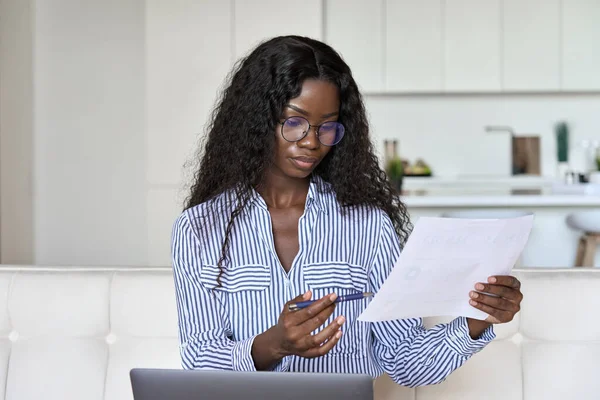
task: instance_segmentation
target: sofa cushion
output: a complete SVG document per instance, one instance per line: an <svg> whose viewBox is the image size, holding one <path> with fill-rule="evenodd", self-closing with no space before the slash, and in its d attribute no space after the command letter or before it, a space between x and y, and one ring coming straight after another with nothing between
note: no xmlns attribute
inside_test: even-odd
<svg viewBox="0 0 600 400"><path fill-rule="evenodd" d="M567 343L561 342L523 342L524 392L525 399L563 400L567 399L590 400L600 398L600 381L599 377L600 343Z"/></svg>
<svg viewBox="0 0 600 400"><path fill-rule="evenodd" d="M523 272L523 291L525 295L522 305L521 314L523 335L531 339L550 341L600 341L600 319L590 317L599 313L600 308L599 279L589 279L593 277L584 269L573 271L550 271L553 273L542 273L534 271Z"/></svg>
<svg viewBox="0 0 600 400"><path fill-rule="evenodd" d="M507 399L516 400L522 400L522 370L520 361L521 357L520 347L511 341L505 340L489 343L485 350L476 354L461 367L448 377L446 381L438 385L418 388L418 400L435 400L439 399L450 400L503 400Z"/></svg>
<svg viewBox="0 0 600 400"><path fill-rule="evenodd" d="M15 275L12 284L8 301L8 307L13 330L22 338L52 335L78 337L102 337L108 333L109 325L109 291L111 274L105 272L47 271L42 270L37 272L20 272Z"/></svg>
<svg viewBox="0 0 600 400"><path fill-rule="evenodd" d="M177 338L177 313L173 277L165 271L147 271L143 274L135 271L127 272L118 271L113 277L110 302L111 326L111 331L117 338L121 336L154 337L162 337Z"/></svg>
<svg viewBox="0 0 600 400"><path fill-rule="evenodd" d="M178 342L176 338L120 338L110 345L109 361L106 382L106 399L115 400L133 400L129 375L131 369L136 367L181 369L181 361L178 348Z"/></svg>
<svg viewBox="0 0 600 400"><path fill-rule="evenodd" d="M6 391L6 400L38 399L85 400L103 399L104 388L108 356L108 350L106 342L100 339L95 339L64 337L38 337L30 339L21 339L13 343L10 357Z"/></svg>

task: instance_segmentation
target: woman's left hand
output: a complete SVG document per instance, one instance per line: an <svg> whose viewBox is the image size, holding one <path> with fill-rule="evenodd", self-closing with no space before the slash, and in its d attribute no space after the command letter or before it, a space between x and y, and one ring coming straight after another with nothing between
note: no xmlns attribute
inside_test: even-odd
<svg viewBox="0 0 600 400"><path fill-rule="evenodd" d="M512 276L490 276L487 283L476 283L475 290L470 292L470 304L474 307L490 315L484 320L491 324L509 323L520 310L520 304L524 295L520 292L521 284L519 280ZM491 294L496 296L491 296L485 293Z"/></svg>

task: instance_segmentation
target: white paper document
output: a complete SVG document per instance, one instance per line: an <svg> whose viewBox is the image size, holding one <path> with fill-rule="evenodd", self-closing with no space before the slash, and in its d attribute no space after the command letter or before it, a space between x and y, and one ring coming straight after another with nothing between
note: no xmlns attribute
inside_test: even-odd
<svg viewBox="0 0 600 400"><path fill-rule="evenodd" d="M415 317L446 316L461 316L484 320L489 315L469 305L469 293L477 282L487 282L488 277L494 275L510 275L512 269L527 243L533 223L533 215L506 219L460 219L423 217L419 219L390 275L359 318L364 321L381 321Z"/></svg>

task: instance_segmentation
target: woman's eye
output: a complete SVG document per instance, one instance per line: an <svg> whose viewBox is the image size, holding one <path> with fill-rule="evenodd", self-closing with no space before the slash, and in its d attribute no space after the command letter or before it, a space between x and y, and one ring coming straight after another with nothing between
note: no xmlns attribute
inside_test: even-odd
<svg viewBox="0 0 600 400"><path fill-rule="evenodd" d="M297 127L303 124L302 123L302 122L298 120L294 119L288 119L286 123L288 126L293 127Z"/></svg>

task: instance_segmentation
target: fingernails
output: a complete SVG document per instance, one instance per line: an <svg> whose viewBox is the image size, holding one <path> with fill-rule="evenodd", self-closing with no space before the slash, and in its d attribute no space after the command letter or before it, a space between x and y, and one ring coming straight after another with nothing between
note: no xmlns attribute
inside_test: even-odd
<svg viewBox="0 0 600 400"><path fill-rule="evenodd" d="M338 331L335 336L337 339L341 338L342 334L342 332L340 331Z"/></svg>
<svg viewBox="0 0 600 400"><path fill-rule="evenodd" d="M334 293L330 295L329 298L333 303L337 298L337 294Z"/></svg>
<svg viewBox="0 0 600 400"><path fill-rule="evenodd" d="M473 300L470 300L469 303L474 306L478 305L477 304L477 302Z"/></svg>
<svg viewBox="0 0 600 400"><path fill-rule="evenodd" d="M344 324L345 320L346 319L342 316L341 316L336 319L337 324L340 325L340 326Z"/></svg>
<svg viewBox="0 0 600 400"><path fill-rule="evenodd" d="M496 283L497 281L496 277L491 277L488 279L490 283Z"/></svg>
<svg viewBox="0 0 600 400"><path fill-rule="evenodd" d="M306 291L303 295L303 299L308 300L311 296L311 291L310 290Z"/></svg>
<svg viewBox="0 0 600 400"><path fill-rule="evenodd" d="M474 299L479 297L479 294L475 292L471 292L470 294L473 299L474 297Z"/></svg>
<svg viewBox="0 0 600 400"><path fill-rule="evenodd" d="M484 289L484 285L481 283L477 283L479 284L476 284L475 288L478 290L482 290Z"/></svg>

